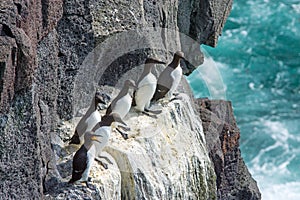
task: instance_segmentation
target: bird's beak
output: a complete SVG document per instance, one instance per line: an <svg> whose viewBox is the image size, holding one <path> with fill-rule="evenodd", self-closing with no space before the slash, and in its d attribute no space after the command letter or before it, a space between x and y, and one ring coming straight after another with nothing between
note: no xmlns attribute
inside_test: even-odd
<svg viewBox="0 0 300 200"><path fill-rule="evenodd" d="M93 135L92 137L91 135L91 139L92 141L96 141L100 143L102 142L97 138L102 136L99 136Z"/></svg>
<svg viewBox="0 0 300 200"><path fill-rule="evenodd" d="M157 64L166 64L166 62L162 61L157 61L156 65Z"/></svg>
<svg viewBox="0 0 300 200"><path fill-rule="evenodd" d="M133 84L132 87L134 90L137 90L138 88L136 84Z"/></svg>

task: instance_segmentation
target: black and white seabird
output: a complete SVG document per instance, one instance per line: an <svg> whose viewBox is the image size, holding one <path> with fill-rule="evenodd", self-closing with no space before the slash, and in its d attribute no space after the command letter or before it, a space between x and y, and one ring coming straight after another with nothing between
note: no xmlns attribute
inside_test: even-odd
<svg viewBox="0 0 300 200"><path fill-rule="evenodd" d="M106 111L106 115L108 115L112 113L116 113L123 119L129 111L131 107L132 102L132 98L130 94L130 90L131 88L134 89L136 88L136 85L134 81L132 80L126 80L122 89L114 100L113 100L109 106Z"/></svg>
<svg viewBox="0 0 300 200"><path fill-rule="evenodd" d="M70 144L80 144L83 138L83 134L87 131L90 131L97 123L101 121L101 116L98 110L97 109L97 105L100 103L105 104L105 102L102 97L101 95L100 95L96 92L91 104L89 108L85 114L80 120L76 127L75 132L71 139Z"/></svg>
<svg viewBox="0 0 300 200"><path fill-rule="evenodd" d="M101 137L101 141L97 146L96 148L98 153L99 154L107 144L109 140L111 134L111 130L112 130L111 126L113 122L117 122L122 124L126 126L126 124L117 113L111 113L111 114L103 116L101 122L98 123L93 129L94 134Z"/></svg>
<svg viewBox="0 0 300 200"><path fill-rule="evenodd" d="M103 163L99 158L103 158L108 159L104 157L101 157L100 155L104 147L108 144L112 129L111 125L112 125L113 122L117 122L122 124L126 126L126 124L121 118L118 114L114 113L109 114L111 115L104 115L102 118L101 122L98 123L93 129L94 133L99 137L101 137L101 142L99 142L96 146L97 155L96 159L106 170L107 168L107 164ZM120 132L123 138L128 138L127 134L123 135L125 133Z"/></svg>
<svg viewBox="0 0 300 200"><path fill-rule="evenodd" d="M96 156L97 152L96 146L101 142L101 138L89 131L84 134L84 143L80 148L75 154L73 158L73 162L72 164L73 168L72 173L72 177L69 183L78 183L82 182L87 184L88 178L89 173Z"/></svg>
<svg viewBox="0 0 300 200"><path fill-rule="evenodd" d="M167 63L161 61L154 58L147 58L145 62L144 69L144 70L137 82L137 89L134 94L134 97L135 107L138 111L145 112L152 112L149 110L150 102L150 101L153 96L155 92L157 83L157 79L151 72L151 71L155 64L165 64Z"/></svg>
<svg viewBox="0 0 300 200"><path fill-rule="evenodd" d="M164 97L168 93L172 95L173 93L177 88L181 80L182 74L182 69L180 65L180 60L185 58L184 57L184 53L180 51L177 51L174 55L172 62L163 70L158 79L156 90L153 97L151 101L156 101Z"/></svg>
<svg viewBox="0 0 300 200"><path fill-rule="evenodd" d="M95 159L98 157L103 149L108 143L111 133L111 125L113 122L117 122L125 124L122 120L118 114L112 113L113 114L103 116L101 121L93 129L93 131L89 131L84 134L84 143L81 147L75 154L73 160L73 164L72 177L69 183L79 182L83 182L87 184L89 172ZM105 164L98 160L106 169L107 167Z"/></svg>

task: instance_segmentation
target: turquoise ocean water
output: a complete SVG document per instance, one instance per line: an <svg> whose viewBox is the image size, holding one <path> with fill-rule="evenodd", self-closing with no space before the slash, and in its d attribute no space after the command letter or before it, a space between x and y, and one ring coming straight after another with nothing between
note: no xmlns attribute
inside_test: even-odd
<svg viewBox="0 0 300 200"><path fill-rule="evenodd" d="M220 74L225 91L225 99L232 101L237 122L241 132L240 143L243 157L252 175L257 181L264 200L300 200L300 194L300 0L294 0L251 0L234 1L233 9L229 17L217 48L201 46L207 52L205 66L201 66L190 75L188 79L193 89L195 96L214 98L209 87L206 75L201 74L201 68L214 66Z"/></svg>

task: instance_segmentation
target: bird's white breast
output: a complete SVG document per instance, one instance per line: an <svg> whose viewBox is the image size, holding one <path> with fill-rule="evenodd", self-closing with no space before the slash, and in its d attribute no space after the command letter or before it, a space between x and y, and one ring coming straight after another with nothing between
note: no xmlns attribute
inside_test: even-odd
<svg viewBox="0 0 300 200"><path fill-rule="evenodd" d="M87 131L91 131L95 126L95 125L101 121L101 116L98 110L95 111L88 117L86 121L87 127L85 131L85 132Z"/></svg>
<svg viewBox="0 0 300 200"><path fill-rule="evenodd" d="M87 152L87 166L85 170L82 175L82 177L79 181L79 182L82 181L86 181L88 180L88 176L93 163L96 156L96 149L95 145L92 145L88 151Z"/></svg>
<svg viewBox="0 0 300 200"><path fill-rule="evenodd" d="M170 89L170 92L174 92L177 88L181 80L182 74L182 68L180 66L180 65L174 69L171 73L171 78L172 76L173 81L172 85Z"/></svg>
<svg viewBox="0 0 300 200"><path fill-rule="evenodd" d="M127 113L129 112L131 106L132 100L132 96L131 98L130 94L126 94L126 95L119 99L115 104L114 108L112 110L113 113L118 113L122 119L123 118L124 118Z"/></svg>
<svg viewBox="0 0 300 200"><path fill-rule="evenodd" d="M145 85L150 85L148 84L152 85L156 85L157 84L157 80L155 76L151 73L147 74L138 84L138 88L143 87Z"/></svg>
<svg viewBox="0 0 300 200"><path fill-rule="evenodd" d="M99 137L97 137L99 141L100 142L94 141L92 142L95 144L97 153L100 153L104 147L108 144L111 133L111 127L109 126L103 126L99 128L94 132L96 133L93 133Z"/></svg>
<svg viewBox="0 0 300 200"><path fill-rule="evenodd" d="M141 111L144 111L144 108L149 106L151 98L152 98L155 92L157 82L156 77L152 74L148 74L148 75L144 77L140 83L138 84L138 88L135 94L136 108Z"/></svg>

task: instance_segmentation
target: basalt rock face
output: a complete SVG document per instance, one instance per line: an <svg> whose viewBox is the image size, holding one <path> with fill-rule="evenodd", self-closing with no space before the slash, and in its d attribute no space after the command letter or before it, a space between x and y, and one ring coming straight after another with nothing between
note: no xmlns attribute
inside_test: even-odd
<svg viewBox="0 0 300 200"><path fill-rule="evenodd" d="M256 182L251 176L243 160L239 147L239 141L240 133L234 117L232 107L230 102L219 100L198 99L196 100L198 107L207 143L207 148L209 152L209 155L214 165L215 172L217 177L218 199L249 199L254 200L261 199L261 195Z"/></svg>
<svg viewBox="0 0 300 200"><path fill-rule="evenodd" d="M27 90L32 87L34 76L34 70L38 67L37 60L37 48L38 42L54 28L62 15L62 1L49 1L33 0L29 1L15 0L3 0L0 4L1 13L0 16L0 26L1 54L0 58L1 66L1 104L0 109L1 113L8 112L10 104L11 104L15 94L23 90Z"/></svg>
<svg viewBox="0 0 300 200"><path fill-rule="evenodd" d="M147 55L157 56L161 59L170 62L173 53L180 49L185 52L188 62L184 66L184 74L189 74L204 59L199 50L199 44L209 44L214 46L227 17L232 1L217 1L213 0L189 1L176 0L168 1L136 1L56 0L1 0L0 6L0 132L2 140L0 142L0 173L2 178L0 185L0 196L6 199L40 199L48 197L53 198L67 197L71 198L74 193L81 198L96 199L134 195L137 199L147 194L159 198L178 198L182 197L214 199L216 190L212 165L208 158L208 151L204 148L205 140L199 135L202 131L195 131L193 136L201 141L194 149L204 151L192 157L186 156L180 166L183 172L174 186L171 178L166 176L161 181L152 171L149 175L139 168L134 175L124 174L117 170L111 173L102 170L101 176L106 176L107 182L99 182L100 187L80 188L63 183L69 177L71 156L75 149L63 150L68 134L60 134L59 127L67 120L71 120L69 135L74 129L74 116L90 102L90 97L99 84L120 87L122 80L131 76L123 74L142 64ZM188 122L190 117L180 105L167 111L171 114L165 117L172 128L181 120ZM113 156L112 160L117 158L133 164L134 160L119 152L108 148L107 152ZM155 153L164 156L161 152L148 150L154 160L154 165L159 166L160 160L155 160ZM120 44L106 41L119 41L124 36L123 48L120 52ZM189 90L184 81L179 92L185 92ZM60 188L63 192L57 195L53 193L53 188ZM85 83L86 87L78 87L78 77L84 77L79 85ZM124 175L133 180L127 183L121 180ZM67 158L66 164L59 164L57 160ZM142 145L153 144L149 141L143 141L141 148L148 148ZM193 129L186 123L186 128L190 135ZM133 31L134 34L119 35L125 31ZM167 183L171 188L156 188ZM90 65L96 64L96 71L91 70ZM97 45L101 45L97 51L92 51ZM147 36L145 27L151 28ZM103 188L110 188L113 184L113 189L109 191ZM79 88L92 88L87 91ZM197 124L201 123L196 116ZM227 188L225 181L222 187ZM191 184L192 188L184 188ZM165 142L163 137L159 142ZM183 185L177 185L181 180ZM137 188L134 194L132 188ZM159 184L155 185L156 180Z"/></svg>
<svg viewBox="0 0 300 200"><path fill-rule="evenodd" d="M230 12L232 5L232 1L230 0L223 1L213 0L201 0L197 1L193 0L187 0L185 1L179 1L179 10L180 14L178 17L178 25L182 31L194 38L202 44L206 44L212 46L216 46L218 41L218 37L220 36L226 20Z"/></svg>
<svg viewBox="0 0 300 200"><path fill-rule="evenodd" d="M44 83L50 83L47 85L56 86L52 82L55 78L50 70L41 77L37 76L36 71L41 66L38 61L38 45L49 32L54 29L62 15L62 1L18 0L4 0L0 2L0 56L1 70L0 77L1 81L0 127L1 138L0 147L0 169L1 173L0 194L1 198L6 199L41 199L43 195L43 180L48 169L51 165L50 160L51 160L52 152L50 143L49 130L53 125L55 118L50 117L49 113L54 112L41 100L42 98L52 100L49 96L56 94L44 93L40 88L45 87ZM36 79L45 79L40 82ZM49 57L49 61L54 57Z"/></svg>

